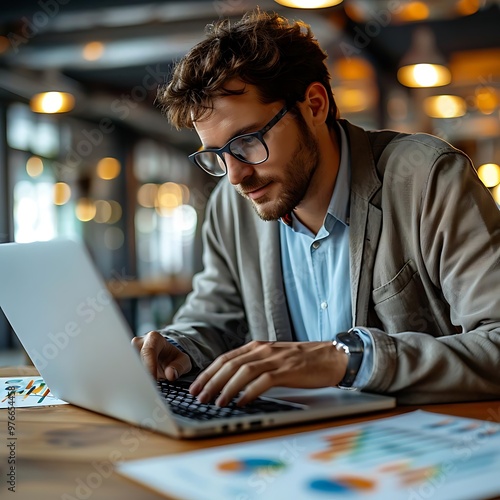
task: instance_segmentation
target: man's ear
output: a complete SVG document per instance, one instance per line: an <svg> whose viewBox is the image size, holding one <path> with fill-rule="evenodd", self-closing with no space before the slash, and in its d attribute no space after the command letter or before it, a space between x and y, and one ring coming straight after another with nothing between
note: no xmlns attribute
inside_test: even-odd
<svg viewBox="0 0 500 500"><path fill-rule="evenodd" d="M327 119L329 111L329 101L326 89L320 82L313 82L307 87L305 94L305 100L303 104L307 107L309 111L308 114L314 125L320 125L325 123Z"/></svg>

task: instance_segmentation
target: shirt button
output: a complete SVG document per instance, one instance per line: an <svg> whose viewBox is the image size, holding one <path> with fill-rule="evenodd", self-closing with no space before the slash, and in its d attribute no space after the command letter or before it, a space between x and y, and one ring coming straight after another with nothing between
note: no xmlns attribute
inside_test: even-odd
<svg viewBox="0 0 500 500"><path fill-rule="evenodd" d="M322 244L318 241L314 241L312 245L313 249L315 249L320 248L318 247Z"/></svg>
<svg viewBox="0 0 500 500"><path fill-rule="evenodd" d="M324 310L328 308L328 306L327 302L323 301L325 302L322 302L320 306L322 307L320 308Z"/></svg>

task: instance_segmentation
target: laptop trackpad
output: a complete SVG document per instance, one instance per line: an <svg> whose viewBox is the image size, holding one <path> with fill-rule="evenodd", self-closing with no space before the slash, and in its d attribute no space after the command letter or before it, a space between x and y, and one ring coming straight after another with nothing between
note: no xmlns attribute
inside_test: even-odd
<svg viewBox="0 0 500 500"><path fill-rule="evenodd" d="M357 391L348 391L336 388L326 387L328 388L308 389L276 387L265 392L262 396L296 403L310 407L318 408L325 407L332 407L332 405L344 405L355 401L364 402L368 399L371 399L370 395Z"/></svg>

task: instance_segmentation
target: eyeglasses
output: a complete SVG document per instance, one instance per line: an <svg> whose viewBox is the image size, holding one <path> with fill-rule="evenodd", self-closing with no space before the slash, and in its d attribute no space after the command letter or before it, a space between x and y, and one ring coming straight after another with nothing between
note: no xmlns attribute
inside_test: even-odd
<svg viewBox="0 0 500 500"><path fill-rule="evenodd" d="M200 150L188 156L189 160L212 176L221 177L227 173L227 166L223 154L227 153L242 162L254 165L260 164L266 161L269 156L269 150L264 140L263 136L287 113L288 109L286 104L263 128L256 132L240 135L230 139L222 148L211 148Z"/></svg>

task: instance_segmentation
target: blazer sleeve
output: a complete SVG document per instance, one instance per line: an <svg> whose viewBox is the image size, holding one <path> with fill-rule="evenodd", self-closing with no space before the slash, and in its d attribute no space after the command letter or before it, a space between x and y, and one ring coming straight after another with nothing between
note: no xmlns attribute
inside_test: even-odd
<svg viewBox="0 0 500 500"><path fill-rule="evenodd" d="M405 403L431 403L498 398L500 394L500 212L489 192L479 179L468 158L461 153L449 152L439 156L430 170L427 180L423 186L414 216L411 220L417 248L414 252L418 257L446 310L455 329L440 336L411 331L388 334L380 329L368 328L374 343L374 365L370 379L364 389L396 395L399 401Z"/></svg>
<svg viewBox="0 0 500 500"><path fill-rule="evenodd" d="M248 327L240 291L240 281L235 263L234 246L229 239L235 237L221 227L221 221L228 219L227 210L224 210L224 200L221 201L217 195L221 191L217 188L208 203L206 215L202 230L203 250L203 271L196 275L193 281L193 290L175 316L172 324L166 327L161 333L177 342L190 356L199 369L204 368L222 353L240 346L245 342Z"/></svg>

